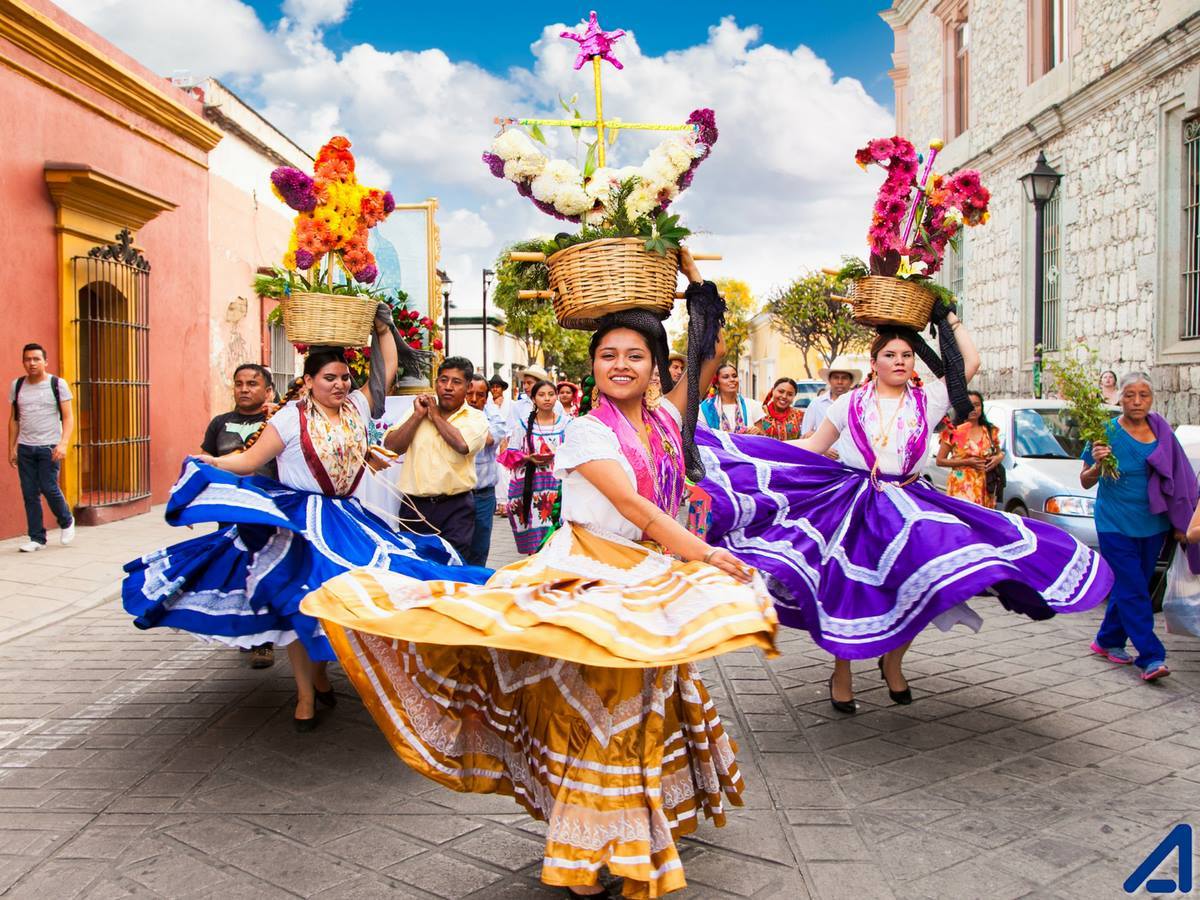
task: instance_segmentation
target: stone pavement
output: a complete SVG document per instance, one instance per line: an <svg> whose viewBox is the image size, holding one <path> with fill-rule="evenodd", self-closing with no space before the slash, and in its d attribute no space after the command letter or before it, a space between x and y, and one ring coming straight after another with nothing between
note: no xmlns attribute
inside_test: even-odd
<svg viewBox="0 0 1200 900"><path fill-rule="evenodd" d="M191 531L170 527L163 519L164 505L149 513L99 527L78 528L75 542L67 547L60 546L57 528L49 530L47 546L42 550L31 554L18 553L17 548L28 541L26 536L0 541L0 633L0 643L50 624L80 610L90 608L110 598L126 561L158 547L204 533L207 529L197 528Z"/></svg>
<svg viewBox="0 0 1200 900"><path fill-rule="evenodd" d="M861 713L839 718L826 702L828 658L797 633L782 632L778 660L748 650L705 664L710 687L728 728L740 742L747 807L731 810L725 829L703 825L682 847L690 887L680 898L903 898L1118 897L1124 879L1175 822L1200 819L1200 643L1168 637L1174 676L1152 687L1086 652L1098 612L1033 624L977 602L987 621L981 634L928 632L919 638L906 665L917 701L910 707L892 706L871 663L855 665ZM11 897L304 897L535 898L560 896L537 883L541 831L508 798L454 794L410 772L396 759L341 675L334 675L341 703L313 735L296 735L290 725L292 686L285 661L266 671L250 671L240 655L177 634L136 632L115 602L76 612L59 623L0 645L0 891ZM495 563L514 557L509 530L497 521ZM99 528L80 531L80 550L90 546ZM110 551L105 564L116 565L133 552Z"/></svg>

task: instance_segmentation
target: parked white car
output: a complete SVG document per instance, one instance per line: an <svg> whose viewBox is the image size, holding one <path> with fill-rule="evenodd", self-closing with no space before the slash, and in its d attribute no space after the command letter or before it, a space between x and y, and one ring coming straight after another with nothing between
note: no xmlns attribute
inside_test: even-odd
<svg viewBox="0 0 1200 900"><path fill-rule="evenodd" d="M1080 485L1081 457L1084 442L1079 438L1077 426L1067 411L1068 404L1062 400L1010 398L985 400L985 412L990 422L997 427L1005 456L1004 465L1007 481L1000 509L1047 522L1070 533L1083 543L1094 548L1098 545L1094 521L1095 488L1085 489ZM949 470L936 465L937 447L935 443L925 470L925 477L940 490L945 491ZM1111 415L1116 416L1121 411L1113 406Z"/></svg>

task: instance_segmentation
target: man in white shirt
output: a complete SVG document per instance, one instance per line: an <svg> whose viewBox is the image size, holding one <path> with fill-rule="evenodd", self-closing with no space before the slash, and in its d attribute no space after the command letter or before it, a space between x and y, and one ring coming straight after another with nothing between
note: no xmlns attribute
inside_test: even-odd
<svg viewBox="0 0 1200 900"><path fill-rule="evenodd" d="M485 411L497 412L503 419L507 420L512 400L508 395L509 384L497 372L487 383L490 395L485 403Z"/></svg>
<svg viewBox="0 0 1200 900"><path fill-rule="evenodd" d="M474 374L471 379L467 391L467 402L471 407L484 412L488 419L488 432L484 446L475 456L476 484L473 492L475 513L475 531L470 549L464 560L469 565L486 566L497 505L496 489L499 478L498 449L509 433L504 417L495 409L487 405L489 384L481 374Z"/></svg>
<svg viewBox="0 0 1200 900"><path fill-rule="evenodd" d="M812 401L805 411L804 422L805 438L810 437L826 418L829 408L837 398L847 393L855 387L862 378L861 370L849 364L843 356L833 360L833 365L821 369L818 374L829 386L828 391Z"/></svg>
<svg viewBox="0 0 1200 900"><path fill-rule="evenodd" d="M21 552L34 552L44 548L47 540L42 511L42 499L44 495L60 527L60 543L67 546L74 540L75 529L73 517L58 482L61 464L66 456L74 426L71 392L66 382L47 371L45 350L40 344L30 343L23 347L22 360L26 375L14 380L10 389L9 464L18 469L30 541L18 547Z"/></svg>

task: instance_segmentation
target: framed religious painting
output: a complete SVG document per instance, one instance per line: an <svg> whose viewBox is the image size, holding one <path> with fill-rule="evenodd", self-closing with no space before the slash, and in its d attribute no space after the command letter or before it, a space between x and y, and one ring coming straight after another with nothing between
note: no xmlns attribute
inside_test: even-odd
<svg viewBox="0 0 1200 900"><path fill-rule="evenodd" d="M393 304L396 323L403 339L416 349L428 351L423 364L410 366L399 372L392 394L411 395L432 390L437 361L442 355L443 338L437 325L442 316L442 284L438 271L440 237L436 217L438 199L430 198L418 203L398 203L389 217L370 233L370 247L375 256L379 272L374 288L381 291Z"/></svg>

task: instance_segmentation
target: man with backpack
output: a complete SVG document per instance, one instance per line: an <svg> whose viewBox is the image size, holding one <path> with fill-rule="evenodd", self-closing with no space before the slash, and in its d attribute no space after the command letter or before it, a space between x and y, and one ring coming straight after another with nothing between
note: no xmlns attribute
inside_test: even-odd
<svg viewBox="0 0 1200 900"><path fill-rule="evenodd" d="M18 470L28 527L29 542L20 546L20 552L34 552L44 548L47 540L42 511L42 499L44 495L60 527L60 543L67 546L74 540L75 529L73 517L58 482L61 463L65 459L74 426L71 391L65 381L46 371L46 352L39 343L28 343L22 349L22 361L26 374L13 381L10 392L11 412L9 426L9 463Z"/></svg>

